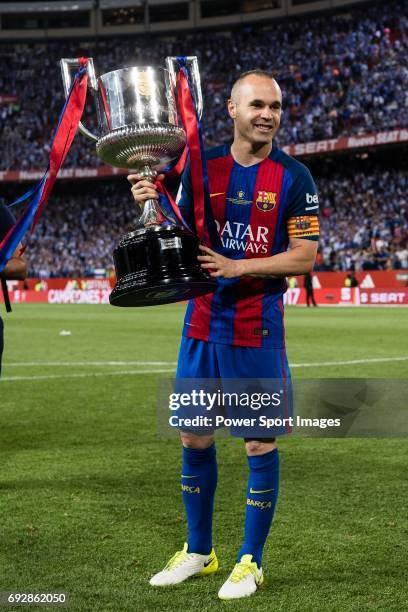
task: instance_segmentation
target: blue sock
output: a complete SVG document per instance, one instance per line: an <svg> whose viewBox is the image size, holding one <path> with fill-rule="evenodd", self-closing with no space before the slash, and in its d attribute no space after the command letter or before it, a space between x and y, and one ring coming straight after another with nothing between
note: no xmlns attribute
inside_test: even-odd
<svg viewBox="0 0 408 612"><path fill-rule="evenodd" d="M249 475L247 493L244 541L237 558L238 562L244 554L251 554L258 567L261 568L263 550L271 525L278 496L279 482L279 461L278 448L261 455L248 457Z"/></svg>
<svg viewBox="0 0 408 612"><path fill-rule="evenodd" d="M181 486L188 527L188 552L193 552L201 554L210 554L212 547L212 522L214 498L217 482L217 468L215 444L213 443L209 448L199 449L183 448L183 461L181 479Z"/></svg>

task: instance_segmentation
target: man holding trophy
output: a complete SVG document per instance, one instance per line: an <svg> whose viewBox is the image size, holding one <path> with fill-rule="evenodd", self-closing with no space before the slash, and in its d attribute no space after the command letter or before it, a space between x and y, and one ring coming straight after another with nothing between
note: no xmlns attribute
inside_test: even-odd
<svg viewBox="0 0 408 612"><path fill-rule="evenodd" d="M283 317L283 294L286 289L285 277L312 271L317 251L319 203L315 185L307 168L276 147L272 141L279 127L282 113L282 93L272 76L260 69L241 74L233 86L227 110L234 123L234 143L220 146L205 152L211 210L218 236L201 241L198 259L202 270L218 281L216 289L209 293L204 290L188 302L178 362L177 378L257 378L284 379L290 377L285 348ZM199 436L189 432L180 432L183 454L181 480L188 530L188 539L183 548L172 557L163 570L152 577L150 585L163 587L179 583L195 575L205 575L217 571L218 563L212 541L213 504L217 480L217 470L214 435ZM244 539L230 575L219 591L220 599L235 599L252 595L263 581L262 554L272 521L278 494L279 478L279 458L275 439L245 438L245 444L249 466ZM196 191L197 173L190 149L190 163L183 172L177 207L187 225L197 231ZM143 208L146 202L157 200L160 183L139 172L128 175L134 199Z"/></svg>

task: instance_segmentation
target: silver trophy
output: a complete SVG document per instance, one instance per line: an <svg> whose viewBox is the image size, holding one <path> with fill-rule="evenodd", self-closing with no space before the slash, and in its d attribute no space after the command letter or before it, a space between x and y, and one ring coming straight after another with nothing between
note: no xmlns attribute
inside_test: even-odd
<svg viewBox="0 0 408 612"><path fill-rule="evenodd" d="M161 170L179 157L186 143L186 134L179 120L176 98L176 87L178 64L176 57L166 57L166 68L132 67L115 70L96 77L92 58L87 58L88 85L94 96L98 122L98 135L93 134L80 122L79 129L84 135L96 143L96 154L106 164L135 171L152 182ZM122 306L139 306L179 301L214 291L216 284L199 266L196 258L198 253L198 238L184 228L173 223L162 225L158 219L169 216L160 208L157 200L148 200L139 219L139 227L122 238L114 252L117 283L110 297L111 304ZM197 112L201 117L203 105L197 57L187 57L186 62ZM73 70L79 67L78 59L61 59L62 77L66 96L70 90Z"/></svg>

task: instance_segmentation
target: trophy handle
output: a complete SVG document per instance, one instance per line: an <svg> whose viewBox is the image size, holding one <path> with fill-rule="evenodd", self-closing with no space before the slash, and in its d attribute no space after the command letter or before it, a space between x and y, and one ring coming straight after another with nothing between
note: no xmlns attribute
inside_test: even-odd
<svg viewBox="0 0 408 612"><path fill-rule="evenodd" d="M196 56L187 56L186 61L187 69L189 73L193 87L193 95L199 119L201 119L203 110L203 101L201 83L200 74L198 64L198 60ZM170 82L174 90L176 87L178 68L178 58L170 56L166 58L166 66L169 73Z"/></svg>
<svg viewBox="0 0 408 612"><path fill-rule="evenodd" d="M71 69L77 69L81 66L76 58L64 58L60 60L61 72L65 95L67 97L71 87L72 82ZM98 86L94 68L93 58L88 58L87 70L88 72L88 83L92 90L96 93ZM78 128L81 133L94 142L98 141L98 137L91 132L80 122Z"/></svg>

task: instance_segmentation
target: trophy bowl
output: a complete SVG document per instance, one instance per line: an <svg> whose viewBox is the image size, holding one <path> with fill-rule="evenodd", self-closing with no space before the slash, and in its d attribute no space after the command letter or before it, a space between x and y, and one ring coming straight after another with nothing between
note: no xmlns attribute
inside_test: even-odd
<svg viewBox="0 0 408 612"><path fill-rule="evenodd" d="M100 138L96 145L96 151L99 158L109 165L132 169L148 166L152 168L159 168L166 165L176 158L185 145L185 134L183 129L169 124L149 124L145 125L132 125L117 129Z"/></svg>
<svg viewBox="0 0 408 612"><path fill-rule="evenodd" d="M153 182L157 173L179 157L186 145L186 133L179 123L175 92L177 58L166 58L167 68L132 67L115 70L96 77L92 58L87 58L88 84L94 96L98 121L99 135L94 135L80 122L79 130L96 143L96 153L102 161L115 167L126 168ZM121 239L114 251L114 259L117 282L110 296L110 304L117 306L132 307L162 304L189 299L215 291L218 283L202 270L197 259L199 252L199 239L186 227L176 224L160 206L157 200L147 200L135 229ZM197 58L187 58L191 80L194 85L194 95L199 115L202 110L202 100ZM71 68L79 66L78 59L61 59L62 75L66 96L71 84Z"/></svg>

